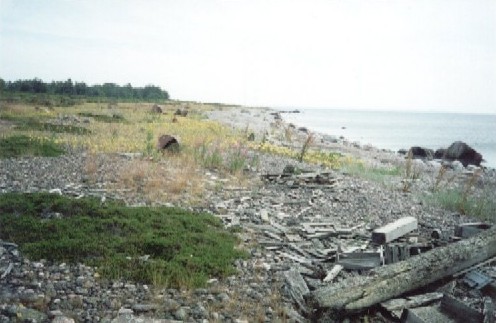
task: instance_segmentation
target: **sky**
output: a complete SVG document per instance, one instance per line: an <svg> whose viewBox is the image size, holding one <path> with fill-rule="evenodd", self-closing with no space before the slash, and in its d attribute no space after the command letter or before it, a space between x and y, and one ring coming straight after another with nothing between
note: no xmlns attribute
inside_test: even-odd
<svg viewBox="0 0 496 323"><path fill-rule="evenodd" d="M72 79L92 84L109 82L136 86L157 85L168 91L172 99L278 107L342 108L496 113L496 0L282 0L64 0L0 0L0 77L9 80L40 78L45 81Z"/></svg>

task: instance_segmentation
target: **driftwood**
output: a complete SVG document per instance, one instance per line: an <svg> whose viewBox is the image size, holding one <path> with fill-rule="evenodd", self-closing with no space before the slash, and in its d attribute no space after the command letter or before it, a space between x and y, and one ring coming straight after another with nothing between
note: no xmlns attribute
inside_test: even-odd
<svg viewBox="0 0 496 323"><path fill-rule="evenodd" d="M306 295L307 304L313 309L328 309L340 312L350 312L359 311L376 304L422 287L446 277L452 276L458 272L470 267L496 255L496 226L478 235L443 247L437 248L415 257L390 265L378 268L369 276L360 281L347 280L336 286L332 284L316 290Z"/></svg>

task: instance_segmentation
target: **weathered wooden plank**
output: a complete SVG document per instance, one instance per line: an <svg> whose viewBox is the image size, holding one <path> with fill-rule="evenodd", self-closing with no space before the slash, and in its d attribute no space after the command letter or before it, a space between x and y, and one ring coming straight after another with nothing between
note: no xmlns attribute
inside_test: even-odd
<svg viewBox="0 0 496 323"><path fill-rule="evenodd" d="M406 308L414 308L424 306L435 301L439 300L443 298L443 293L435 292L431 292L433 293L428 293L409 297L407 298L395 299L391 299L387 301L381 303L381 306L385 308L386 310L391 311L402 310Z"/></svg>
<svg viewBox="0 0 496 323"><path fill-rule="evenodd" d="M410 309L406 309L404 310L400 321L403 323L451 323L451 322L455 323L456 321L453 320L439 311L437 307L432 306L430 307L422 307Z"/></svg>
<svg viewBox="0 0 496 323"><path fill-rule="evenodd" d="M464 322L473 323L478 323L483 321L483 314L472 308L468 306L462 302L448 295L444 295L441 303L441 307L442 311L446 312L452 316L457 317L460 321Z"/></svg>
<svg viewBox="0 0 496 323"><path fill-rule="evenodd" d="M333 280L341 271L343 268L343 266L339 264L337 264L328 272L326 276L323 280L325 282L329 282Z"/></svg>
<svg viewBox="0 0 496 323"><path fill-rule="evenodd" d="M289 290L290 295L298 306L300 310L305 313L309 313L308 312L304 299L304 295L306 295L309 291L308 287L301 275L297 270L293 269L285 272L284 273L285 280Z"/></svg>
<svg viewBox="0 0 496 323"><path fill-rule="evenodd" d="M495 322L494 313L495 307L494 309L494 304L491 298L489 297L484 297L483 302L483 323L493 323Z"/></svg>
<svg viewBox="0 0 496 323"><path fill-rule="evenodd" d="M382 244L387 243L396 239L418 228L418 222L416 218L412 217L404 217L377 229L374 230L372 234L372 241L377 244Z"/></svg>
<svg viewBox="0 0 496 323"><path fill-rule="evenodd" d="M381 258L381 254L377 252L351 252L353 253L341 254L338 263L346 269L355 270L368 270L380 266L382 262Z"/></svg>

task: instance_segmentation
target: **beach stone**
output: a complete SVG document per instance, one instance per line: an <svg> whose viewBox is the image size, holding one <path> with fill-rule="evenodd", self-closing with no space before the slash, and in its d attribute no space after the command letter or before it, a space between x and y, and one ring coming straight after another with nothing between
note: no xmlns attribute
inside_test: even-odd
<svg viewBox="0 0 496 323"><path fill-rule="evenodd" d="M163 303L163 307L165 311L170 311L168 312L175 311L180 307L180 303L179 303L175 300L170 298L166 298Z"/></svg>
<svg viewBox="0 0 496 323"><path fill-rule="evenodd" d="M72 318L70 318L62 315L60 316L55 316L51 323L73 323L76 321Z"/></svg>
<svg viewBox="0 0 496 323"><path fill-rule="evenodd" d="M174 317L179 320L186 320L188 316L189 307L181 307L174 312Z"/></svg>
<svg viewBox="0 0 496 323"><path fill-rule="evenodd" d="M132 310L136 312L144 312L153 311L158 309L158 305L154 304L135 304L132 306Z"/></svg>

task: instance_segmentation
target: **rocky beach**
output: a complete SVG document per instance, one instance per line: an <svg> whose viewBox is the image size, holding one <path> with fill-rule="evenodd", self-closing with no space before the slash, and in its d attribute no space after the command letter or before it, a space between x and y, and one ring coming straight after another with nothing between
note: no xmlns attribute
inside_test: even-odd
<svg viewBox="0 0 496 323"><path fill-rule="evenodd" d="M480 219L473 215L446 209L428 200L439 189L462 189L476 199L496 201L496 170L474 166L450 166L442 161L407 158L403 155L318 133L285 122L283 113L268 108L223 107L202 112L205 117L253 135L253 140L299 150L311 133L313 139L310 148L360 161L360 167L329 168L272 153L251 150L247 153L257 158L257 165L244 170L248 181L237 181L213 170L202 175L208 189L200 202L190 204L187 199L150 201L136 192L114 187L115 178L141 155L124 153L93 155L77 148L62 157L27 157L0 159L0 193L15 192L47 192L75 197L96 196L102 200L119 199L131 206L154 205L178 206L189 210L207 212L219 217L227 228L235 228L250 258L236 261L237 274L224 279L211 278L207 287L193 290L163 289L128 281L108 281L100 278L97 269L81 264L51 263L43 260L33 261L22 255L15 243L0 240L0 322L284 322L337 321L358 322L362 319L374 322L394 322L399 320L405 307L391 309L384 305L374 305L364 312L337 314L324 308L311 308L305 295L332 284L340 285L354 280L358 281L386 262L394 263L415 257L413 249L419 254L454 243L463 237L453 238L455 230L468 223L481 222L493 224L496 218ZM491 281L481 289L470 287L464 274L448 279L444 285L417 290L418 295L437 292L440 297L429 299L428 303L435 311L443 294L455 298L470 308L494 320L494 313L487 314L488 303L495 294L496 260L492 257L476 270ZM388 257L371 239L373 230L407 217L416 219L415 229L392 242L389 247L409 249L407 255ZM87 169L90 162L96 169L88 179ZM369 258L353 258L355 253Z"/></svg>

